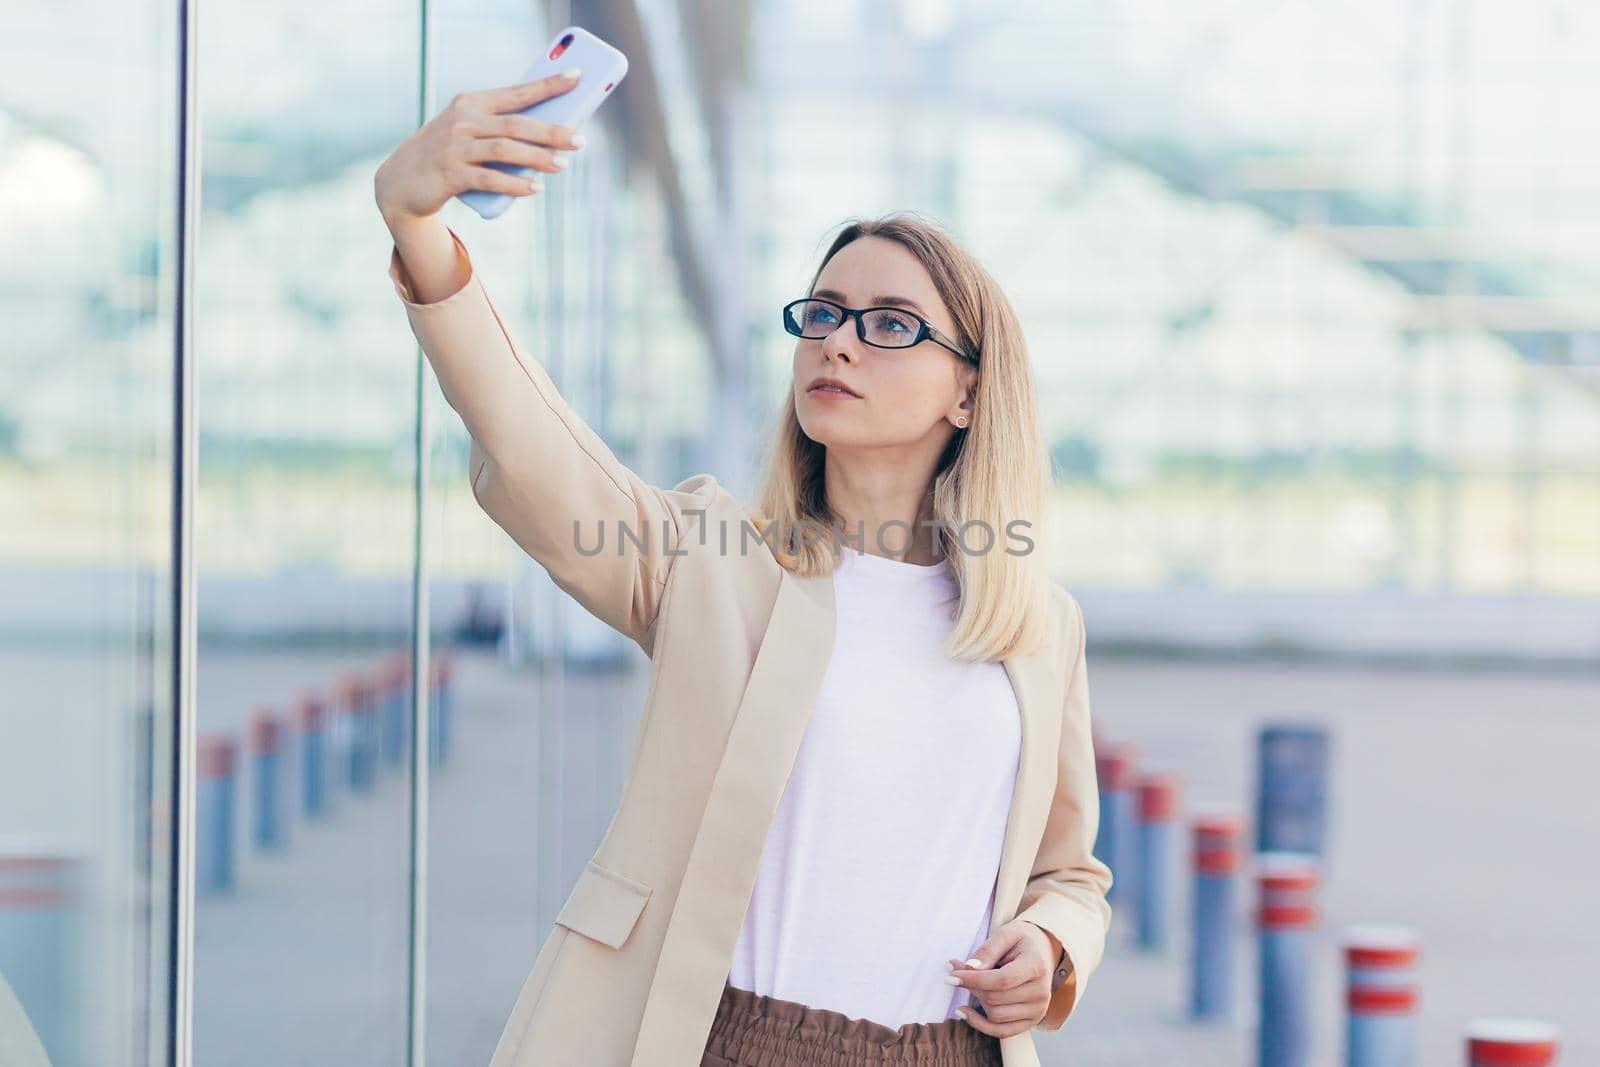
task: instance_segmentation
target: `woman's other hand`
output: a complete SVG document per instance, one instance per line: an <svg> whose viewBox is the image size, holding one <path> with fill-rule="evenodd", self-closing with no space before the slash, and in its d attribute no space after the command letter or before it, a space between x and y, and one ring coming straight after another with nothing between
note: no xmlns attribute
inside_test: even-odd
<svg viewBox="0 0 1600 1067"><path fill-rule="evenodd" d="M973 1028L998 1038L1029 1031L1044 1018L1052 998L1054 969L1062 951L1054 937L1033 922L1019 919L1002 925L965 961L951 959L951 977L960 985L970 990L982 1013L966 1005L957 1011Z"/></svg>
<svg viewBox="0 0 1600 1067"><path fill-rule="evenodd" d="M408 221L434 216L450 198L472 188L522 197L536 192L529 180L482 164L489 161L517 165L547 172L561 171L566 163L557 150L581 148L583 140L573 129L516 113L543 100L568 91L579 82L563 73L518 85L458 94L446 107L397 146L376 171L374 189L377 206L392 229Z"/></svg>

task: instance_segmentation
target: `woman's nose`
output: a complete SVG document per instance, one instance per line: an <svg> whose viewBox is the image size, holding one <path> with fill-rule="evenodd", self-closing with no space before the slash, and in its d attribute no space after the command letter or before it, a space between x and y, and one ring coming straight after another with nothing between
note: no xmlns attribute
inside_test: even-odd
<svg viewBox="0 0 1600 1067"><path fill-rule="evenodd" d="M854 357L849 348L849 339L851 335L844 332L849 323L846 323L825 339L823 349L825 356L831 358L852 361Z"/></svg>

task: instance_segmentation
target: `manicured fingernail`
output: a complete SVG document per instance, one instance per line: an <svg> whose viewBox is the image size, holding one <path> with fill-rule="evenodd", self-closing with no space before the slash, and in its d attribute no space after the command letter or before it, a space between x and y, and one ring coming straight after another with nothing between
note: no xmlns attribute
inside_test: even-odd
<svg viewBox="0 0 1600 1067"><path fill-rule="evenodd" d="M573 148L582 148L586 143L586 137L580 133L574 133L570 139Z"/></svg>
<svg viewBox="0 0 1600 1067"><path fill-rule="evenodd" d="M966 966L973 968L980 968L982 965L981 959L973 958L966 961Z"/></svg>
<svg viewBox="0 0 1600 1067"><path fill-rule="evenodd" d="M558 156L554 156L550 159L551 165L559 169L565 168L567 165L567 161L564 157Z"/></svg>
<svg viewBox="0 0 1600 1067"><path fill-rule="evenodd" d="M580 68L571 68L563 72L564 77L570 80L576 80L578 77L580 72Z"/></svg>
<svg viewBox="0 0 1600 1067"><path fill-rule="evenodd" d="M532 179L528 184L530 191L536 193L542 191L544 187L542 181L538 179Z"/></svg>
<svg viewBox="0 0 1600 1067"><path fill-rule="evenodd" d="M960 977L952 974L947 976L946 979L947 984L958 986L962 984Z"/></svg>

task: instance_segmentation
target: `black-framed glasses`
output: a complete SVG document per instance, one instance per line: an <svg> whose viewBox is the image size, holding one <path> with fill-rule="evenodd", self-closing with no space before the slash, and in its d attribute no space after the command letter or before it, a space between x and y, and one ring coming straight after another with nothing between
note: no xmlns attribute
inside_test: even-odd
<svg viewBox="0 0 1600 1067"><path fill-rule="evenodd" d="M925 340L931 340L975 365L979 363L978 357L969 353L915 312L899 307L846 308L835 302L818 298L801 298L785 305L782 310L784 328L792 335L807 339L821 339L833 332L846 317L855 317L858 337L865 343L876 347L894 349L909 348Z"/></svg>

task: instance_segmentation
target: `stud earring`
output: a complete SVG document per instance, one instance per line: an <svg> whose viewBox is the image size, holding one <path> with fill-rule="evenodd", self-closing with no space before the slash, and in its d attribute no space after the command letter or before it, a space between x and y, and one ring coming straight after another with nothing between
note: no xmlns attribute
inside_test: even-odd
<svg viewBox="0 0 1600 1067"><path fill-rule="evenodd" d="M956 421L957 428L965 428L968 420L965 416L960 416Z"/></svg>

